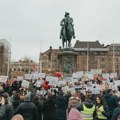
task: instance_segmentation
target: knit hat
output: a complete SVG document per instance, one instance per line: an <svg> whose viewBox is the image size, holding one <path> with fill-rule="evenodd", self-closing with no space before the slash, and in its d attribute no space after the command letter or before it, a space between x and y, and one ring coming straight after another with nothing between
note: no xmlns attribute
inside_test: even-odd
<svg viewBox="0 0 120 120"><path fill-rule="evenodd" d="M74 108L72 108L69 113L68 118L68 120L83 120L83 118L78 110Z"/></svg>

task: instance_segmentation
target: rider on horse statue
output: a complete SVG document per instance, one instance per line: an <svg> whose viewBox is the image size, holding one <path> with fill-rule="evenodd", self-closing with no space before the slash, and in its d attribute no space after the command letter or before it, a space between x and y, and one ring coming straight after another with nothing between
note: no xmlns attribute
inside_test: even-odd
<svg viewBox="0 0 120 120"><path fill-rule="evenodd" d="M65 12L65 19L64 17L60 23L61 27L62 26L60 33L60 40L63 36L62 33L63 29L67 23L68 24L70 25L73 32L73 38L75 38L75 34L74 29L73 20L69 15L69 13Z"/></svg>

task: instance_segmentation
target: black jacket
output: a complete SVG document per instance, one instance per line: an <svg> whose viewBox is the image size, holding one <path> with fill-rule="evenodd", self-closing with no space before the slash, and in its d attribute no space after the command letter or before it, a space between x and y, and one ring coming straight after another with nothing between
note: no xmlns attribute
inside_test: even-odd
<svg viewBox="0 0 120 120"><path fill-rule="evenodd" d="M111 120L117 120L117 118L120 114L120 105L118 105L117 109L116 107L113 113L113 115Z"/></svg>
<svg viewBox="0 0 120 120"><path fill-rule="evenodd" d="M36 120L37 118L37 109L34 103L33 103L29 101L26 101L22 103L16 108L15 113L16 114L21 114L23 116L24 120Z"/></svg>
<svg viewBox="0 0 120 120"><path fill-rule="evenodd" d="M2 119L1 117L0 120L11 120L12 116L13 118L14 112L13 107L10 105L6 104L5 107L5 115Z"/></svg>
<svg viewBox="0 0 120 120"><path fill-rule="evenodd" d="M55 120L55 102L52 100L48 100L50 101L45 101L43 104L42 110L43 114L43 120Z"/></svg>
<svg viewBox="0 0 120 120"><path fill-rule="evenodd" d="M60 95L56 97L56 120L66 120L66 114L67 104L67 100L64 96Z"/></svg>

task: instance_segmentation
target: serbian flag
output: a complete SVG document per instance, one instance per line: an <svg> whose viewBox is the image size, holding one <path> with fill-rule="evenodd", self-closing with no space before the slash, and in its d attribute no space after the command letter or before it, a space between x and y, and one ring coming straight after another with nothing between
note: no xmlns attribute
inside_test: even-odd
<svg viewBox="0 0 120 120"><path fill-rule="evenodd" d="M33 71L36 71L36 64L33 64Z"/></svg>

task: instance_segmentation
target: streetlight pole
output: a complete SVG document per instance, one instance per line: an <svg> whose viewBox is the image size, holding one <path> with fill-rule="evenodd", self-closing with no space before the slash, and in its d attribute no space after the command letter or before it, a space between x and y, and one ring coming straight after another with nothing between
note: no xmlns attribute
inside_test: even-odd
<svg viewBox="0 0 120 120"><path fill-rule="evenodd" d="M89 70L89 43L87 43L87 73Z"/></svg>
<svg viewBox="0 0 120 120"><path fill-rule="evenodd" d="M113 41L113 43L113 71L115 74L115 51L114 46L115 48L114 43Z"/></svg>

